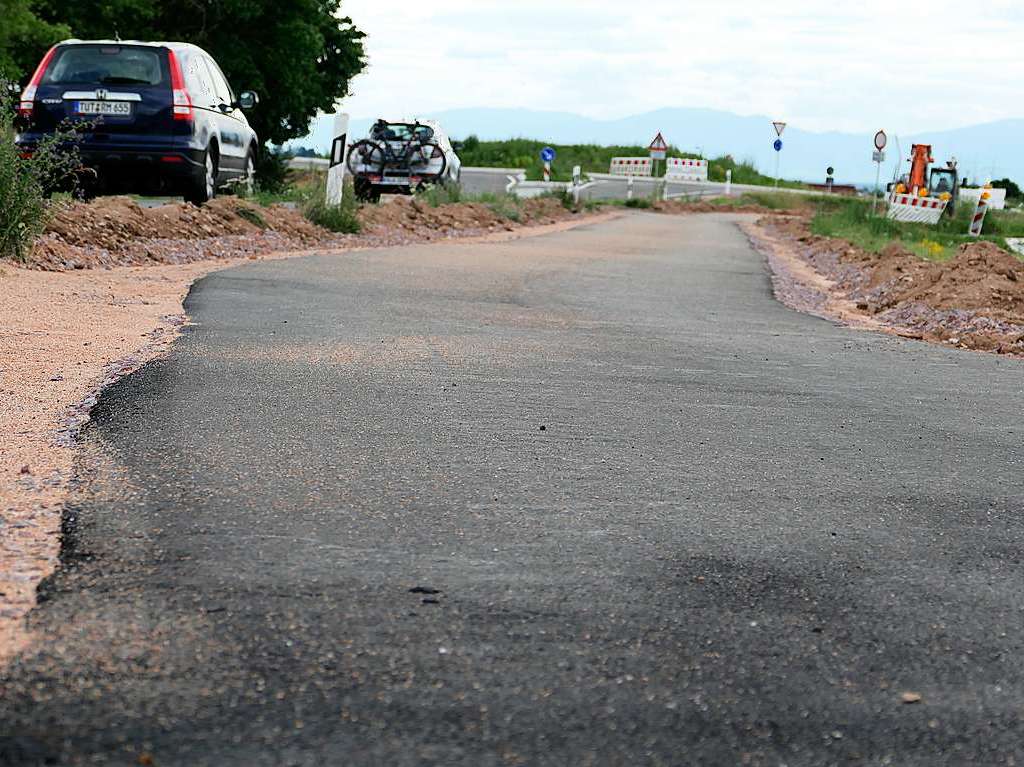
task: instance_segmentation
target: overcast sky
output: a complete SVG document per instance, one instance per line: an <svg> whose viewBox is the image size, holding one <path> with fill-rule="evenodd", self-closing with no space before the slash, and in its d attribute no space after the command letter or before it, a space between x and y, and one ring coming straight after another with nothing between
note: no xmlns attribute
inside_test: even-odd
<svg viewBox="0 0 1024 767"><path fill-rule="evenodd" d="M777 117L807 130L926 132L1024 115L1024 1L965 2L779 0L686 2L679 0L504 0L426 0L343 0L343 10L368 36L369 68L353 83L353 94L343 106L355 117L430 112L463 107L508 107L567 111L598 118L618 118L663 107L701 107Z"/></svg>

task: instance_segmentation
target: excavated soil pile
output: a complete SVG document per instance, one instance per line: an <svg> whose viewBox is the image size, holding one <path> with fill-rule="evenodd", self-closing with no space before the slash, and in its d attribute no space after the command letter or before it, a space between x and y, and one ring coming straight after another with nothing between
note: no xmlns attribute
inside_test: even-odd
<svg viewBox="0 0 1024 767"><path fill-rule="evenodd" d="M483 203L454 203L435 208L411 198L398 198L386 204L362 207L358 215L364 231L358 235L337 235L311 223L297 210L281 205L264 207L233 197L218 198L202 207L179 203L144 209L129 197L107 197L88 203L72 203L59 206L33 249L29 267L57 271L117 266L190 263L203 260L253 257L275 251L305 250L314 247L350 248L399 245L428 240L480 234L560 221L574 216L555 199L528 200L509 212L518 219L514 222Z"/></svg>
<svg viewBox="0 0 1024 767"><path fill-rule="evenodd" d="M1024 262L989 241L962 245L953 259L943 262L933 262L922 259L895 243L876 253L867 252L839 239L816 236L809 232L806 217L774 216L762 221L763 225L795 246L796 254L832 283L840 298L851 301L858 311L907 336L978 350L1024 355Z"/></svg>
<svg viewBox="0 0 1024 767"><path fill-rule="evenodd" d="M759 204L722 204L705 201L688 202L684 200L668 200L652 202L651 209L657 212L673 214L690 213L710 213L714 212L727 213L748 213L769 214L774 211Z"/></svg>
<svg viewBox="0 0 1024 767"><path fill-rule="evenodd" d="M276 250L304 248L330 240L334 236L307 221L300 213L282 206L261 207L234 197L220 198L200 208L182 203L144 209L129 197L108 197L91 202L61 205L55 210L43 236L35 244L31 260L37 268L59 271L87 268L155 264L182 264L201 260L243 257Z"/></svg>
<svg viewBox="0 0 1024 767"><path fill-rule="evenodd" d="M496 230L514 230L519 225L535 225L555 223L576 216L554 198L538 198L524 201L515 209L510 202L508 212L517 217L515 221L502 215L489 205L481 203L453 203L434 207L410 197L398 197L387 204L378 206L365 206L360 210L359 217L365 233L377 235L403 233L416 239L435 239L467 234L481 234Z"/></svg>

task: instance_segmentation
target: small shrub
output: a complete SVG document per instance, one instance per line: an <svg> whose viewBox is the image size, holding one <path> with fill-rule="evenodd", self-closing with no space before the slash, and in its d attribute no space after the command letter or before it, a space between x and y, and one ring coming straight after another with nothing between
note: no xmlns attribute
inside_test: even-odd
<svg viewBox="0 0 1024 767"><path fill-rule="evenodd" d="M625 201L625 207L636 209L648 209L652 206L651 200L644 198L633 198Z"/></svg>
<svg viewBox="0 0 1024 767"><path fill-rule="evenodd" d="M64 126L43 140L30 155L22 156L21 151L13 142L14 127L12 110L6 105L0 105L0 258L27 261L33 241L44 231L50 208L47 197L58 189L73 189L77 183L80 160L75 143L78 134L72 129ZM0 81L0 89L5 89L5 85Z"/></svg>
<svg viewBox="0 0 1024 767"><path fill-rule="evenodd" d="M312 191L302 206L303 213L309 221L333 232L349 234L356 234L362 229L358 217L359 203L355 196L354 188L350 182L346 181L341 204L336 206L328 206L325 201L326 187L325 183Z"/></svg>
<svg viewBox="0 0 1024 767"><path fill-rule="evenodd" d="M255 169L256 183L260 191L271 194L278 194L287 186L288 164L290 155L277 148L268 148L257 154Z"/></svg>
<svg viewBox="0 0 1024 767"><path fill-rule="evenodd" d="M446 204L459 203L462 199L462 191L459 185L452 183L432 184L416 194L416 198L425 202L432 207L436 208Z"/></svg>
<svg viewBox="0 0 1024 767"><path fill-rule="evenodd" d="M575 211L577 208L572 192L567 189L549 191L542 194L540 198L556 199L566 210Z"/></svg>
<svg viewBox="0 0 1024 767"><path fill-rule="evenodd" d="M261 213L257 209L244 206L239 206L236 210L237 215L241 218L251 223L261 229L267 229L268 225Z"/></svg>
<svg viewBox="0 0 1024 767"><path fill-rule="evenodd" d="M500 217L517 223L521 221L522 217L522 202L517 196L509 194L494 195L490 194L485 194L480 196L480 201L487 205L490 210Z"/></svg>

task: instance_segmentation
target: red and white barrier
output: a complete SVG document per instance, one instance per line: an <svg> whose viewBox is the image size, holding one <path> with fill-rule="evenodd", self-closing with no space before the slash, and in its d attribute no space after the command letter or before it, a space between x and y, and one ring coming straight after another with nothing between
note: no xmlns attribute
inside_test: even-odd
<svg viewBox="0 0 1024 767"><path fill-rule="evenodd" d="M887 217L892 220L913 223L937 224L946 208L948 200L932 197L922 197L909 194L893 194L889 197Z"/></svg>
<svg viewBox="0 0 1024 767"><path fill-rule="evenodd" d="M973 237L979 237L982 232L985 217L990 206L988 195L983 193L979 196L969 229L969 235Z"/></svg>
<svg viewBox="0 0 1024 767"><path fill-rule="evenodd" d="M708 178L708 164L707 160L676 158L668 158L666 166L666 180L673 181L689 181L706 182Z"/></svg>
<svg viewBox="0 0 1024 767"><path fill-rule="evenodd" d="M652 176L652 172L653 164L651 158L640 158L616 157L611 160L609 174L619 176L637 176L648 177Z"/></svg>

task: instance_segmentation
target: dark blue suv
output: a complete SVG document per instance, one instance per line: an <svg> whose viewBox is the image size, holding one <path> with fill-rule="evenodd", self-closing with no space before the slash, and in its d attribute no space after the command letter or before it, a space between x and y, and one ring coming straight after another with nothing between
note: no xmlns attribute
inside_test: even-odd
<svg viewBox="0 0 1024 767"><path fill-rule="evenodd" d="M236 97L216 62L204 50L190 44L69 40L56 45L46 54L20 99L17 144L27 156L43 136L65 121L87 121L91 124L82 137L80 151L84 166L95 171L90 191L183 195L190 203L203 204L227 184L252 184L258 141L242 110L254 108L259 98L249 90Z"/></svg>

